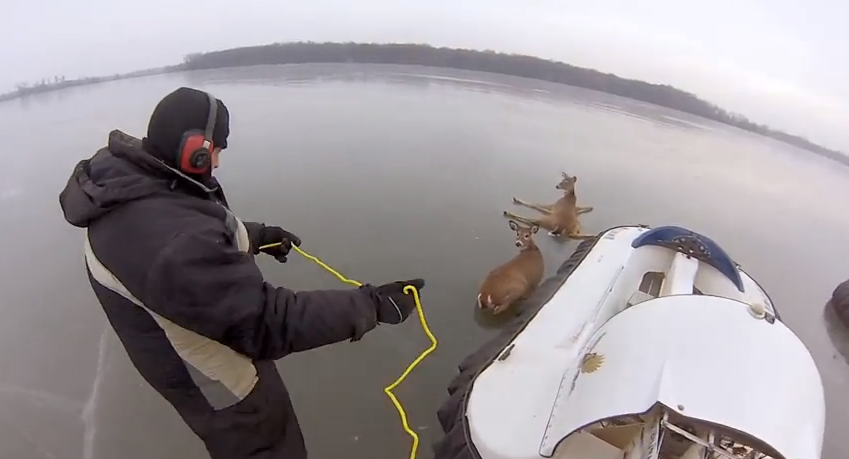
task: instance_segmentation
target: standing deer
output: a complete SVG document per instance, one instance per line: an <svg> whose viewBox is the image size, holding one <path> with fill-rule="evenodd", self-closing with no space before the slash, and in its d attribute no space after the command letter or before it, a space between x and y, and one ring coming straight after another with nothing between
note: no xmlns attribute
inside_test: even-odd
<svg viewBox="0 0 849 459"><path fill-rule="evenodd" d="M595 235L581 233L581 225L578 215L592 211L594 207L578 207L576 203L575 184L577 180L577 176L571 177L563 171L562 178L555 188L563 191L564 195L552 205L545 205L527 202L515 197L513 199L514 204L522 205L536 210L544 214L539 218L524 217L508 211L504 211L504 216L528 224L535 224L549 231L549 236L565 236L576 239L594 238Z"/></svg>
<svg viewBox="0 0 849 459"><path fill-rule="evenodd" d="M499 314L509 307L513 302L530 294L541 282L544 270L544 259L532 236L539 230L539 226L534 224L528 227L520 226L516 221L510 220L509 225L512 230L516 232L515 245L521 250L515 257L490 272L482 284L477 297L478 308L492 309L493 314Z"/></svg>

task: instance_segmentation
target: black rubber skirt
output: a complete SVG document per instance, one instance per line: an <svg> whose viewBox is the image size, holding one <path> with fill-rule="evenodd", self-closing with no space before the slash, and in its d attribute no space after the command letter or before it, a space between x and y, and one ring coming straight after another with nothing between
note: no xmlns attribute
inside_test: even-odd
<svg viewBox="0 0 849 459"><path fill-rule="evenodd" d="M833 292L831 298L828 302L828 306L832 308L837 315L844 326L849 327L849 280L847 280L838 285Z"/></svg>

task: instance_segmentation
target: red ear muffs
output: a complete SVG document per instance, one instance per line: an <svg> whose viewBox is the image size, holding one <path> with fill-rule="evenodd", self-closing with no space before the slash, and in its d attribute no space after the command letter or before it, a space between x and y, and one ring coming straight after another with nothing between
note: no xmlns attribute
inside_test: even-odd
<svg viewBox="0 0 849 459"><path fill-rule="evenodd" d="M207 124L204 131L196 130L190 130L184 133L177 154L176 165L180 171L190 174L202 175L209 171L212 164L212 159L211 157L214 146L212 140L213 132L217 114L217 101L211 94L207 93L210 106L209 105Z"/></svg>
<svg viewBox="0 0 849 459"><path fill-rule="evenodd" d="M212 142L208 141L203 131L197 130L191 130L184 133L181 143L176 164L179 170L185 173L202 175L208 170L211 165L211 153L214 148Z"/></svg>

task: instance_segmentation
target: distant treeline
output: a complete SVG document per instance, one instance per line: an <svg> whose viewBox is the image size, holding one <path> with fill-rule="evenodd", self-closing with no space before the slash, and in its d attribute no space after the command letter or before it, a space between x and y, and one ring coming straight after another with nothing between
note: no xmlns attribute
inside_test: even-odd
<svg viewBox="0 0 849 459"><path fill-rule="evenodd" d="M21 98L30 95L49 92L72 87L88 85L110 81L152 75L181 70L181 65L147 69L122 74L116 74L109 76L89 77L85 77L73 79L68 79L64 76L55 76L51 78L46 78L33 83L21 82L16 84L16 89L5 93L0 94L0 102Z"/></svg>
<svg viewBox="0 0 849 459"><path fill-rule="evenodd" d="M0 96L0 101L38 92L76 85L96 83L100 81L176 71L264 65L320 63L351 63L417 65L488 72L536 79L599 91L675 109L766 136L800 147L849 165L849 158L837 151L820 146L802 137L789 134L750 121L745 116L727 111L690 93L671 86L654 84L531 56L484 51L434 47L423 44L376 44L295 42L229 49L204 53L196 53L186 56L182 64L102 78L48 82L42 85L19 87L16 91Z"/></svg>
<svg viewBox="0 0 849 459"><path fill-rule="evenodd" d="M599 91L675 109L763 135L824 155L849 165L849 158L836 151L820 146L802 137L789 134L752 122L742 115L729 112L690 93L668 85L653 84L637 80L622 78L615 75L530 56L486 51L434 47L422 44L377 44L296 42L237 48L205 53L195 53L185 57L182 67L187 70L275 64L322 63L358 63L418 65L488 72L536 79Z"/></svg>
<svg viewBox="0 0 849 459"><path fill-rule="evenodd" d="M62 89L77 86L87 85L105 81L107 78L97 77L91 77L68 80L63 76L56 76L49 79L45 79L31 84L22 82L17 84L15 90L0 95L0 101L10 100L23 97L29 95Z"/></svg>

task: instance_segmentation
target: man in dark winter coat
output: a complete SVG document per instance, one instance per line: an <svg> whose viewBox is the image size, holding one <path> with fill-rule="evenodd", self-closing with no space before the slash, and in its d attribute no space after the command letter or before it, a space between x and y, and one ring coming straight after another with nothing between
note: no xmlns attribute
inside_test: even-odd
<svg viewBox="0 0 849 459"><path fill-rule="evenodd" d="M84 255L91 286L135 367L149 384L168 400L193 431L202 439L212 459L301 459L307 457L303 438L285 386L273 361L288 354L346 340L356 341L379 323L400 324L415 308L413 296L402 291L407 284L422 289L422 279L349 289L296 292L266 283L253 257L263 252L284 263L292 244L300 245L300 238L279 227L240 221L230 210L221 188L211 175L229 135L229 113L224 103L202 91L181 87L160 101L151 115L147 136L140 140L116 130L110 133L107 145L90 158L78 163L59 199L66 221L85 230Z"/></svg>

